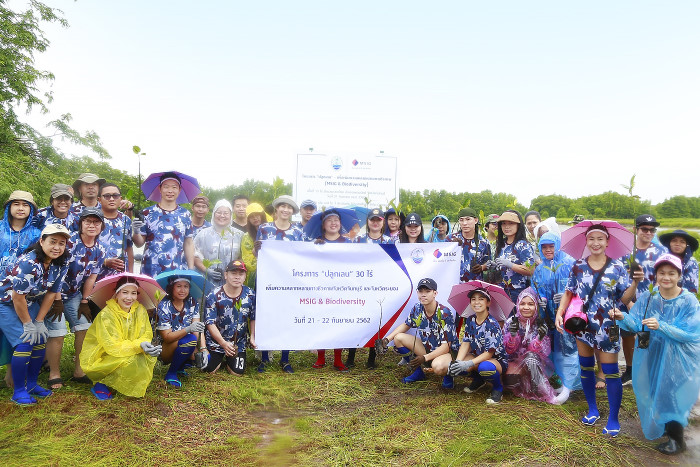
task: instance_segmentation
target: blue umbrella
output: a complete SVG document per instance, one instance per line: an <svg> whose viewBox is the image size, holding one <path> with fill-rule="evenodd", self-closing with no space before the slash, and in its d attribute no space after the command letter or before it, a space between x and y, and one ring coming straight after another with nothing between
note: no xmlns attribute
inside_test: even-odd
<svg viewBox="0 0 700 467"><path fill-rule="evenodd" d="M371 210L370 208L361 206L351 206L347 208L354 211L358 220L360 227L364 227L367 222L367 217Z"/></svg>
<svg viewBox="0 0 700 467"><path fill-rule="evenodd" d="M205 279L203 275L196 271L182 269L184 270L172 270L161 273L156 276L155 279L161 287L165 290L171 278L184 278L190 280L190 294L195 300L199 300L203 294Z"/></svg>
<svg viewBox="0 0 700 467"><path fill-rule="evenodd" d="M166 172L160 172L149 175L147 179L141 184L141 188L147 199L157 202L161 201L161 194L160 189L161 177L165 174L174 174L180 179L181 185L181 189L176 201L178 204L187 203L193 200L201 191L196 178L176 171L170 171Z"/></svg>
<svg viewBox="0 0 700 467"><path fill-rule="evenodd" d="M321 230L322 220L329 212L333 211L337 212L340 218L341 226L341 234L347 234L352 230L354 226L360 224L355 212L354 210L346 208L329 208L324 211L317 213L312 216L304 227L305 234L310 238L318 238L322 236Z"/></svg>

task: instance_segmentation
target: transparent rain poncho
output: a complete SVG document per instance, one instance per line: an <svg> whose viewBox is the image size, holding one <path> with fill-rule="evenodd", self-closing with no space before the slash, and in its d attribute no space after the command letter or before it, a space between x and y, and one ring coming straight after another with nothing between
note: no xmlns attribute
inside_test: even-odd
<svg viewBox="0 0 700 467"><path fill-rule="evenodd" d="M556 221L556 217L550 217L538 223L533 230L535 240L539 243L539 241L545 233L550 232L552 233L561 239L561 230L559 226Z"/></svg>
<svg viewBox="0 0 700 467"><path fill-rule="evenodd" d="M133 397L143 397L149 384L152 379L156 358L145 354L140 346L143 341L151 342L153 335L147 312L143 305L137 302L133 304L128 312L124 311L114 299L110 299L87 331L80 356L80 363L87 376L94 382L100 382L122 394Z"/></svg>
<svg viewBox="0 0 700 467"><path fill-rule="evenodd" d="M549 337L545 334L541 340L538 336L537 327L537 313L528 319L521 315L520 304L523 298L530 297L537 304L537 295L533 288L529 287L519 294L516 307L516 315L509 318L504 324L504 346L509 359L508 367L504 379L505 387L511 390L516 396L528 399L554 403L556 395L549 381L549 377L554 373L554 366L548 357L550 353L551 345ZM519 322L519 329L516 335L512 336L509 330L511 324L516 318Z"/></svg>
<svg viewBox="0 0 700 467"><path fill-rule="evenodd" d="M633 332L638 332L642 330L641 322L645 314L647 318L655 317L659 322L659 329L651 331L648 349L635 348L633 363L633 387L636 398L640 421L645 437L655 439L663 436L666 422L675 421L687 426L690 412L698 397L700 386L700 306L695 296L684 289L677 298L664 300L655 288L653 295L648 291L641 295L629 313L624 315L624 319L618 322L623 329ZM644 330L650 331L645 325Z"/></svg>
<svg viewBox="0 0 700 467"><path fill-rule="evenodd" d="M545 310L541 310L542 314L551 330L554 330L554 320L556 312L556 306L553 300L553 294L564 293L574 260L571 256L560 250L560 236L552 232L545 232L539 240L538 247L542 263L537 266L532 277L532 282L540 297L547 299L547 305ZM553 362L557 373L561 379L564 386L571 390L581 390L580 369L576 340L574 336L568 333L560 333L555 331L551 334L552 342L552 352L549 357ZM554 244L555 254L552 260L547 260L542 253L543 244Z"/></svg>
<svg viewBox="0 0 700 467"><path fill-rule="evenodd" d="M222 263L212 265L209 270L218 268L223 271L228 263L241 258L241 241L243 237L243 233L236 229L231 228L230 224L225 226L218 226L213 218L212 226L202 229L197 235L194 240L195 252L195 256L203 260L218 260ZM221 200L215 204L214 213L221 208L232 210L229 203L224 200Z"/></svg>

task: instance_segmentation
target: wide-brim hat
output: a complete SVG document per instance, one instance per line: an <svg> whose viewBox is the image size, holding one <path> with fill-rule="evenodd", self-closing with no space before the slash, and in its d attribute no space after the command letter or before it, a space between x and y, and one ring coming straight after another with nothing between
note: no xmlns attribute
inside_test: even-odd
<svg viewBox="0 0 700 467"><path fill-rule="evenodd" d="M6 206L14 201L24 201L32 205L36 211L38 209L33 197L33 196L30 192L19 190L14 190L10 195L5 205Z"/></svg>
<svg viewBox="0 0 700 467"><path fill-rule="evenodd" d="M668 233L663 234L659 236L659 241L665 246L670 249L670 243L673 238L678 237L684 238L687 243L690 247L693 252L697 251L699 244L698 240L687 232L683 230L675 230L675 231Z"/></svg>
<svg viewBox="0 0 700 467"><path fill-rule="evenodd" d="M273 200L272 205L275 209L281 204L286 204L290 205L293 209L293 214L297 214L299 212L299 208L296 202L291 196L287 195L283 195Z"/></svg>
<svg viewBox="0 0 700 467"><path fill-rule="evenodd" d="M518 215L513 212L507 211L502 214L499 217L497 221L499 224L504 221L509 221L515 223L520 224L521 222Z"/></svg>
<svg viewBox="0 0 700 467"><path fill-rule="evenodd" d="M72 186L75 192L77 193L81 184L84 183L97 183L101 185L106 180L94 174L90 173L83 173L73 182Z"/></svg>

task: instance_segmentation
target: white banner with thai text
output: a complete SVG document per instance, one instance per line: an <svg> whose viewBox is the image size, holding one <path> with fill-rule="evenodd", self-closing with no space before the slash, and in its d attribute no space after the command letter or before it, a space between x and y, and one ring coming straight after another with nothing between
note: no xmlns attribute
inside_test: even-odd
<svg viewBox="0 0 700 467"><path fill-rule="evenodd" d="M458 282L460 257L459 246L455 243L433 243L388 245L366 244L317 244L306 242L264 241L259 254L257 269L256 340L259 350L305 350L371 346L379 334L382 338L404 321L417 300L415 288L420 279L430 277L438 283L438 302L446 305L452 286Z"/></svg>

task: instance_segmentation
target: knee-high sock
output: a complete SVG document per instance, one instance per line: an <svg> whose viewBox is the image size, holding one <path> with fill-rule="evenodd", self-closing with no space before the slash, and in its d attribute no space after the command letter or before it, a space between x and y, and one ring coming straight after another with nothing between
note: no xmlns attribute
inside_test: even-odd
<svg viewBox="0 0 700 467"><path fill-rule="evenodd" d="M596 391L595 386L596 382L595 375L595 360L594 356L586 357L579 355L579 360L581 371L581 381L585 397L589 407L589 415L599 415L596 399Z"/></svg>
<svg viewBox="0 0 700 467"><path fill-rule="evenodd" d="M280 362L283 363L288 363L289 361L289 355L290 351L288 350L283 350L282 352L281 350L281 355Z"/></svg>
<svg viewBox="0 0 700 467"><path fill-rule="evenodd" d="M19 391L27 391L27 381L28 367L31 359L32 347L30 343L24 342L15 347L11 361L11 370L14 386L15 394Z"/></svg>
<svg viewBox="0 0 700 467"><path fill-rule="evenodd" d="M396 347L396 351L400 354L405 356L406 355L410 354L410 350L406 347Z"/></svg>
<svg viewBox="0 0 700 467"><path fill-rule="evenodd" d="M269 355L269 351L262 351L261 354L261 358L262 362L267 363L271 362L270 361Z"/></svg>
<svg viewBox="0 0 700 467"><path fill-rule="evenodd" d="M354 364L354 362L356 354L357 349L355 348L349 348L348 350L348 354L346 362L346 366L350 364Z"/></svg>
<svg viewBox="0 0 700 467"><path fill-rule="evenodd" d="M325 356L326 352L325 349L320 349L317 351L318 355L316 365L319 366L325 365Z"/></svg>
<svg viewBox="0 0 700 467"><path fill-rule="evenodd" d="M342 362L342 350L344 349L334 349L334 366L344 366Z"/></svg>
<svg viewBox="0 0 700 467"><path fill-rule="evenodd" d="M493 385L493 389L501 391L503 390L501 379L501 374L497 370L496 366L491 362L485 361L478 364L478 371L480 376Z"/></svg>
<svg viewBox="0 0 700 467"><path fill-rule="evenodd" d="M601 368L606 378L606 384L609 406L609 412L608 423L605 428L615 430L619 430L619 423L618 418L622 397L622 385L620 377L618 362L614 363L602 363Z"/></svg>
<svg viewBox="0 0 700 467"><path fill-rule="evenodd" d="M37 379L42 367L46 351L46 342L34 345L32 348L31 358L27 370L27 389L30 390L36 386L37 386Z"/></svg>
<svg viewBox="0 0 700 467"><path fill-rule="evenodd" d="M186 362L195 350L197 343L197 338L192 334L188 334L179 340L176 348L173 354L170 366L165 376L166 379L177 378L177 373L185 362Z"/></svg>

